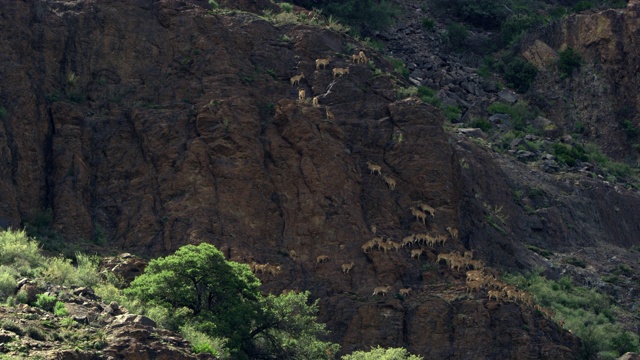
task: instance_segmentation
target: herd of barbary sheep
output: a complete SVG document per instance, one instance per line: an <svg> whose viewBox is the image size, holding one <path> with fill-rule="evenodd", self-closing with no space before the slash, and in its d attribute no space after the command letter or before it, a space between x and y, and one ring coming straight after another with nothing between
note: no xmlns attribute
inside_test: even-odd
<svg viewBox="0 0 640 360"><path fill-rule="evenodd" d="M466 292L472 292L486 289L489 300L503 300L520 302L529 306L533 306L533 297L527 292L518 290L514 286L508 285L490 273L485 272L483 260L473 259L473 251L466 251L462 254L458 251L438 254L436 263L440 264L443 259L452 271L466 271ZM390 250L398 251L411 248L410 253L412 259L420 259L427 250L422 245L433 248L437 245L443 246L449 239L456 240L459 234L457 229L453 227L447 227L448 236L444 234L412 234L404 238L400 242L396 242L391 238L376 236L362 245L361 249L366 253L377 249L386 252ZM421 203L409 208L416 221L426 224L427 214L434 218L436 210L428 204ZM395 190L397 183L392 177L382 174L382 167L367 160L367 167L371 175L381 176L388 187L391 191ZM276 276L281 272L281 265L260 264L253 262L250 267L254 273ZM365 64L369 61L364 52L360 50L359 54L352 54L351 61L356 64ZM380 295L385 296L392 290L392 286L378 286L373 289L373 296ZM331 62L330 58L315 59L315 70L325 69ZM345 68L332 68L333 79L339 78L349 73L349 67ZM300 81L305 78L304 72L290 78L291 87L300 85ZM347 275L356 264L352 261L341 265L341 271ZM298 88L298 101L306 103L307 95L305 89ZM330 257L326 255L319 255L316 259L316 264L322 264L330 261ZM412 288L402 288L397 291L403 297L409 296ZM335 118L328 106L325 106L326 117L330 122ZM551 318L549 310L536 305L535 308ZM319 96L314 96L312 100L312 106L319 107ZM288 253L292 259L296 258L296 252L292 250ZM376 226L372 224L371 231L375 235L377 231Z"/></svg>
<svg viewBox="0 0 640 360"><path fill-rule="evenodd" d="M351 58L352 62L356 64L367 64L368 59L364 52L361 51L357 54L353 54ZM336 67L332 69L333 79L340 78L350 73L349 67L343 68ZM326 69L327 65L331 62L331 58L321 58L315 60L315 66L316 70L321 70ZM304 72L290 78L290 82L292 87L300 85L300 81L305 78ZM307 96L306 92L303 88L298 88L298 101L302 103L306 102ZM329 121L334 121L335 118L328 106L325 106L326 118ZM312 107L320 107L319 100L319 96L314 96L312 99Z"/></svg>

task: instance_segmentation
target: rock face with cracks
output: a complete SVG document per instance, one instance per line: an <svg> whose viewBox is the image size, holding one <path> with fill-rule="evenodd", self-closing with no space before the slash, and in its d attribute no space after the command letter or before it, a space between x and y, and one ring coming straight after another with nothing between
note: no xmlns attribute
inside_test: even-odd
<svg viewBox="0 0 640 360"><path fill-rule="evenodd" d="M413 98L397 99L396 87L406 85L400 80L374 72L392 70L386 59L365 48L370 64L352 64L346 49L359 49L361 45L344 35L320 28L297 25L276 25L250 12L209 13L201 2L177 1L37 1L4 4L0 16L0 76L0 105L6 110L0 119L0 224L17 227L46 207L54 210L53 227L66 238L90 238L97 225L105 230L110 246L134 253L165 255L184 245L206 241L218 246L230 260L282 266L278 274L260 274L266 292L309 289L321 302L320 320L327 323L334 339L348 352L373 345L402 346L431 359L512 358L573 359L580 342L532 308L511 302L487 301L486 293L465 294L463 272L453 272L435 261L438 253L469 249L493 266L525 268L542 263L521 242L557 248L570 245L592 245L603 232L569 230L561 219L570 217L579 225L610 223L614 220L605 210L614 203L622 210L616 220L631 224L633 210L639 207L637 195L605 197L612 189L599 185L578 187L595 200L570 195L554 197L554 206L529 215L512 201L511 188L531 180L524 165L501 161L463 136L446 133L440 111ZM461 239L426 249L420 259L411 259L409 251L396 249L362 251L361 245L377 235L398 243L406 235L421 233L444 234L448 225L459 229ZM548 175L539 179L549 194L564 194L575 189ZM632 225L604 235L604 240L621 246L631 242ZM413 217L410 207L426 202L437 211L423 223ZM498 216L497 207L512 220L502 225L502 232L482 221L489 215ZM366 161L381 165L381 172L397 181L391 192L381 176L371 175ZM316 58L332 58L328 69L315 69ZM334 80L330 68L349 68L349 72ZM374 287L391 286L388 294L372 296ZM398 289L412 287L412 296L401 300ZM294 88L289 78L302 73L306 76ZM258 7L260 2L238 2L239 8ZM344 275L340 265L354 261L353 269ZM306 91L308 102L298 101L298 88ZM328 262L315 262L320 255L330 256ZM309 99L318 96L318 108Z"/></svg>

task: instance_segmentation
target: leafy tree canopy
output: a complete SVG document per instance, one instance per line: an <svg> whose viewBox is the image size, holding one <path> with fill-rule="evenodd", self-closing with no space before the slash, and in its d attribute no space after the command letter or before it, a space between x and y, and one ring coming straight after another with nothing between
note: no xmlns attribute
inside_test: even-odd
<svg viewBox="0 0 640 360"><path fill-rule="evenodd" d="M256 359L286 358L297 359L320 359L339 350L340 346L317 339L326 334L325 326L316 322L317 304L307 305L309 293L291 293L284 295L263 297L259 290L260 282L253 274L248 265L225 260L223 254L211 244L203 243L197 246L188 244L177 250L175 254L152 260L141 276L137 277L125 291L126 295L148 305L168 309L170 314L175 314L174 322L176 327L189 326L211 337L228 339L227 344L234 358L241 359L251 358Z"/></svg>
<svg viewBox="0 0 640 360"><path fill-rule="evenodd" d="M351 353L353 354L343 356L341 360L422 360L422 357L415 355L409 353L406 349L400 348L382 348L378 346L374 348L367 352L363 351L358 351Z"/></svg>

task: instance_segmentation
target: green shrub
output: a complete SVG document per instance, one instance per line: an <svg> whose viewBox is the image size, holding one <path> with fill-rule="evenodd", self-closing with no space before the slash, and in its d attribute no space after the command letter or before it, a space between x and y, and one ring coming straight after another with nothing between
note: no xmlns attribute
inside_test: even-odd
<svg viewBox="0 0 640 360"><path fill-rule="evenodd" d="M523 93L527 92L537 76L537 70L535 66L526 61L519 58L515 58L505 65L504 78L507 82L507 85L519 93Z"/></svg>
<svg viewBox="0 0 640 360"><path fill-rule="evenodd" d="M562 277L556 282L536 274L528 274L526 275L507 275L502 277L505 281L531 293L539 304L552 309L555 313L555 319L564 321L564 327L573 331L582 341L581 357L590 358L606 353L615 354L616 358L628 351L638 351L638 335L626 331L616 322L615 315L618 311L611 301L610 298L591 289L575 285L570 277Z"/></svg>
<svg viewBox="0 0 640 360"><path fill-rule="evenodd" d="M583 260L576 257L569 257L565 259L565 263L573 265L577 267L584 268L586 267L586 263Z"/></svg>
<svg viewBox="0 0 640 360"><path fill-rule="evenodd" d="M528 30L541 25L544 21L539 15L518 14L510 17L501 25L501 33L503 44L507 45L518 40L517 39Z"/></svg>
<svg viewBox="0 0 640 360"><path fill-rule="evenodd" d="M37 242L27 236L24 230L15 231L13 230L0 230L0 265L6 265L12 267L19 272L21 276L32 276L36 275L35 270L44 262Z"/></svg>
<svg viewBox="0 0 640 360"><path fill-rule="evenodd" d="M231 354L237 359L260 358L266 353L275 358L318 358L324 355L325 348L335 352L339 349L338 345L318 340L319 336L326 335L325 325L314 322L318 304L307 305L309 293L262 296L259 290L260 283L247 265L225 260L224 255L212 245L204 243L197 246L187 245L177 250L175 254L151 260L143 275L138 276L124 292L130 299L139 301L144 307L157 306L166 308L171 316L186 310L178 321L180 326L188 325L212 338L226 338Z"/></svg>
<svg viewBox="0 0 640 360"><path fill-rule="evenodd" d="M459 50L463 49L466 43L469 36L469 33L467 29L463 24L456 23L452 23L447 26L447 38L450 44L452 45L453 49Z"/></svg>
<svg viewBox="0 0 640 360"><path fill-rule="evenodd" d="M20 275L14 268L4 265L0 265L0 301L5 301L8 297L13 295L17 285L17 281Z"/></svg>
<svg viewBox="0 0 640 360"><path fill-rule="evenodd" d="M289 3L285 2L282 2L278 4L280 6L281 10L285 12L290 13L293 11L293 5Z"/></svg>
<svg viewBox="0 0 640 360"><path fill-rule="evenodd" d="M402 60L394 58L388 55L387 59L391 64L394 69L395 73L402 76L406 78L409 74L408 70Z"/></svg>
<svg viewBox="0 0 640 360"><path fill-rule="evenodd" d="M559 52L558 66L561 73L561 78L565 78L572 75L573 71L580 69L582 61L580 54L570 47L565 50Z"/></svg>
<svg viewBox="0 0 640 360"><path fill-rule="evenodd" d="M219 4L214 0L210 0L208 1L212 8L212 9L216 9L219 8Z"/></svg>
<svg viewBox="0 0 640 360"><path fill-rule="evenodd" d="M36 297L37 299L34 305L44 310L48 311L53 312L56 301L57 300L55 296L51 296L46 294L37 294Z"/></svg>
<svg viewBox="0 0 640 360"><path fill-rule="evenodd" d="M534 113L529 110L528 104L524 101L521 101L513 105L506 104L499 102L494 103L487 107L487 111L492 114L506 114L511 118L512 126L515 130L521 131L526 128L527 121L532 119L534 117Z"/></svg>
<svg viewBox="0 0 640 360"><path fill-rule="evenodd" d="M434 4L437 10L455 16L472 25L486 29L499 29L504 20L512 13L508 9L511 4L509 0L434 0Z"/></svg>
<svg viewBox="0 0 640 360"><path fill-rule="evenodd" d="M447 106L444 110L443 112L446 119L452 122L453 122L459 119L462 112L462 111L459 107L455 106Z"/></svg>
<svg viewBox="0 0 640 360"><path fill-rule="evenodd" d="M637 127L631 121L627 120L622 120L621 125L626 134L628 139L630 140L635 139L638 137L639 131Z"/></svg>
<svg viewBox="0 0 640 360"><path fill-rule="evenodd" d="M6 108L2 107L0 107L0 120L4 120L7 116L8 112L7 112Z"/></svg>
<svg viewBox="0 0 640 360"><path fill-rule="evenodd" d="M417 90L417 93L419 97L424 97L424 96L428 97L432 97L435 96L436 92L436 91L426 86L419 86Z"/></svg>
<svg viewBox="0 0 640 360"><path fill-rule="evenodd" d="M327 2L323 2L319 4L311 3L315 6L319 5L326 13L341 19L346 23L356 28L361 32L368 32L374 30L381 30L392 24L398 11L391 1L385 0L345 0L339 2L335 1Z"/></svg>
<svg viewBox="0 0 640 360"><path fill-rule="evenodd" d="M431 31L434 29L436 24L434 20L429 18L426 18L426 17L422 19L422 25L426 30Z"/></svg>
<svg viewBox="0 0 640 360"><path fill-rule="evenodd" d="M25 330L23 326L10 319L6 319L8 320L2 320L0 324L3 329L14 333L20 336L24 335L25 334Z"/></svg>
<svg viewBox="0 0 640 360"><path fill-rule="evenodd" d="M68 328L72 327L76 325L76 321L71 317L65 317L61 319L60 320L60 326L65 327L63 328Z"/></svg>
<svg viewBox="0 0 640 360"><path fill-rule="evenodd" d="M57 301L54 306L54 307L53 311L56 316L67 316L68 314L68 312L63 302Z"/></svg>
<svg viewBox="0 0 640 360"><path fill-rule="evenodd" d="M45 269L42 274L43 278L48 282L58 285L69 286L74 285L75 276L75 267L71 264L71 259L67 259L61 256L57 256L55 257L47 258L46 262L47 264Z"/></svg>
<svg viewBox="0 0 640 360"><path fill-rule="evenodd" d="M563 163L569 166L575 166L578 161L587 161L588 159L584 150L581 145L573 145L558 143L554 143L552 146L552 150L553 154L556 158L559 163Z"/></svg>
<svg viewBox="0 0 640 360"><path fill-rule="evenodd" d="M402 348L382 348L378 346L373 348L369 351L356 351L351 354L342 356L342 360L419 360L423 359L421 356L410 354L406 349Z"/></svg>
<svg viewBox="0 0 640 360"><path fill-rule="evenodd" d="M589 1L578 1L573 7L573 11L575 12L579 12L593 8L594 6L593 2Z"/></svg>
<svg viewBox="0 0 640 360"><path fill-rule="evenodd" d="M91 287L92 288L96 286L100 281L100 276L98 270L100 259L98 256L92 256L77 252L75 255L77 263L77 268L75 269L74 280L75 284L79 286Z"/></svg>
<svg viewBox="0 0 640 360"><path fill-rule="evenodd" d="M486 132L490 130L493 126L489 121L482 119L476 119L472 121L471 121L469 125L473 128L479 128L483 131Z"/></svg>
<svg viewBox="0 0 640 360"><path fill-rule="evenodd" d="M403 99L412 96L416 95L418 91L416 87L412 86L411 87L405 88L403 87L397 88L397 93L396 95L397 99Z"/></svg>
<svg viewBox="0 0 640 360"><path fill-rule="evenodd" d="M42 341L46 341L47 337L43 330L38 327L31 325L30 325L26 327L25 331L26 335L35 340Z"/></svg>
<svg viewBox="0 0 640 360"><path fill-rule="evenodd" d="M226 347L227 340L222 338L213 338L202 332L196 330L193 326L185 325L180 330L180 332L185 339L191 343L192 351L197 354L202 353L207 353L212 355L219 359L227 359L231 357L229 351Z"/></svg>

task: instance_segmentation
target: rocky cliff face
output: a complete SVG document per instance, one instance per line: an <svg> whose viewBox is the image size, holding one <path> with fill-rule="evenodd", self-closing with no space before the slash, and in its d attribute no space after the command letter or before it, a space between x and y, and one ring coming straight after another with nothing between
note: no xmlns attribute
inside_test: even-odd
<svg viewBox="0 0 640 360"><path fill-rule="evenodd" d="M638 69L640 65L638 58L632 55L638 52L638 36L640 29L640 21L639 17L640 5L631 1L627 8L579 14L560 22L555 23L530 36L523 45L523 51L533 48L536 41L550 51L540 54L540 60L557 58L557 52L570 48L576 50L583 59L581 69L565 79L559 79L555 73L542 66L540 75L531 95L532 99L551 115L551 119L568 133L578 130L589 140L598 143L608 155L617 159L638 163L638 150L632 146L637 140L637 134L630 134L628 130L630 125L637 128L640 123L637 85L639 80Z"/></svg>
<svg viewBox="0 0 640 360"><path fill-rule="evenodd" d="M465 293L463 271L453 271L435 262L437 254L474 249L478 257L497 267L524 268L544 264L544 259L527 250L523 243L564 250L605 241L621 247L633 244L637 224L633 215L640 205L636 194L622 193L591 179L548 176L496 155L462 136L445 131L440 111L415 99L395 99L400 80L380 74L391 69L383 57L365 48L375 67L350 62L350 55L362 46L344 35L316 27L274 24L244 10L209 13L199 2L161 1L43 1L4 4L0 14L0 77L5 81L0 91L0 104L6 111L0 129L0 221L16 227L42 209L53 208L55 229L68 238L89 238L98 225L105 230L112 247L142 254L164 255L183 245L205 241L216 244L231 260L281 265L278 275L261 274L265 291L307 289L322 302L320 320L326 322L346 352L374 345L403 346L428 358L573 358L579 342L533 308L511 302L487 301L486 294ZM362 252L361 245L373 237L372 224L378 234L398 241L411 233L445 234L445 227L458 227L461 239L430 248L417 260L406 249ZM513 189L528 188L534 183L544 190L542 198L525 198L537 211L530 213L513 200ZM426 202L437 211L423 223L415 220L409 207ZM380 165L383 174L396 182L394 190L368 169L367 161ZM388 296L370 296L376 286L392 286ZM316 69L315 58L331 57L328 69ZM392 295L409 286L414 292L403 301ZM507 217L498 229L487 220L503 214ZM349 68L349 73L334 79L331 68ZM292 87L290 78L303 72L300 84ZM354 261L354 268L343 275L341 265ZM306 91L307 101L298 101L298 87ZM318 96L320 107L314 107L308 98ZM331 260L317 263L322 254Z"/></svg>

